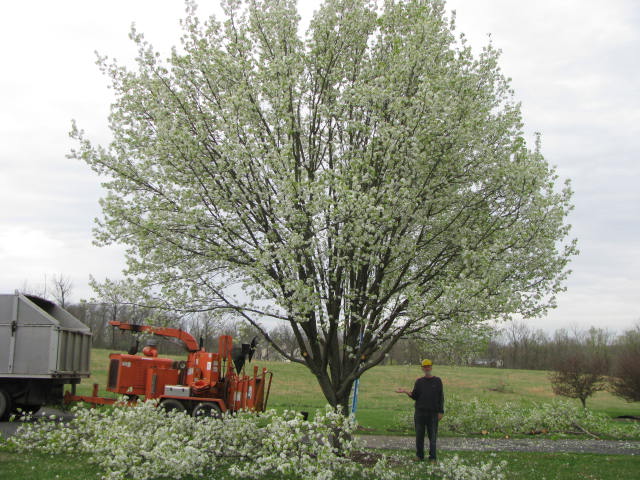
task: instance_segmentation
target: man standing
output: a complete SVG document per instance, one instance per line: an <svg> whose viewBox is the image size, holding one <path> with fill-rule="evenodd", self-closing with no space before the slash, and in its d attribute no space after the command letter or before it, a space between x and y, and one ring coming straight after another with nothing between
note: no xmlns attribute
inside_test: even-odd
<svg viewBox="0 0 640 480"><path fill-rule="evenodd" d="M417 379L411 392L403 388L398 388L395 393L405 393L415 401L415 407L414 422L416 434L416 452L417 460L421 461L424 460L424 439L426 430L429 440L429 461L436 462L436 450L438 423L444 413L444 398L442 382L440 378L432 375L432 361L425 358L422 362L422 369L425 375Z"/></svg>

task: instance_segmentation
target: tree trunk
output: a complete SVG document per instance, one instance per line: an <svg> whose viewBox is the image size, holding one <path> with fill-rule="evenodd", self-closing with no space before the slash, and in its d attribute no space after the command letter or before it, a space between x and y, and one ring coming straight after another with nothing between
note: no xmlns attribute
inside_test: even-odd
<svg viewBox="0 0 640 480"><path fill-rule="evenodd" d="M337 398L337 404L333 407L340 408L342 415L348 416L351 412L351 406L349 401L350 397L350 393L353 387L352 385L346 394L342 396Z"/></svg>
<svg viewBox="0 0 640 480"><path fill-rule="evenodd" d="M332 446L340 456L344 456L344 441L349 441L352 439L352 435L347 433L336 428L332 436L331 441ZM340 413L345 416L349 416L351 414L351 410L349 400L351 389L352 387L347 390L346 395L339 397L337 403L334 407L340 409Z"/></svg>

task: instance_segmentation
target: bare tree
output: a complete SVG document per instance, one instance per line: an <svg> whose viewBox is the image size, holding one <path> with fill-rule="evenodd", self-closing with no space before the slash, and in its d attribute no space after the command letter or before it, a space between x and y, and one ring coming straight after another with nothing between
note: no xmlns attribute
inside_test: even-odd
<svg viewBox="0 0 640 480"><path fill-rule="evenodd" d="M540 343L545 341L545 336L543 332L539 331L534 331L528 324L523 321L513 321L506 325L503 331L503 336L506 340L506 344L503 350L504 354L505 366L512 368L530 368L535 367L540 368L539 363L535 361L539 356L538 352Z"/></svg>
<svg viewBox="0 0 640 480"><path fill-rule="evenodd" d="M293 329L288 324L281 324L269 331L269 337L275 342L279 344L288 356L293 357L299 355L299 346Z"/></svg>
<svg viewBox="0 0 640 480"><path fill-rule="evenodd" d="M215 350L217 344L218 336L223 334L226 327L225 319L217 312L197 312L187 320L188 329L195 338L201 339L201 341L206 348L211 351Z"/></svg>
<svg viewBox="0 0 640 480"><path fill-rule="evenodd" d="M425 353L424 344L415 338L402 338L397 342L389 352L386 360L390 363L405 364L418 364L420 360L428 355L432 353Z"/></svg>
<svg viewBox="0 0 640 480"><path fill-rule="evenodd" d="M25 280L20 288L18 289L21 294L28 295L32 295L37 296L42 298L46 298L47 294L46 290L46 286L43 286L42 284L38 285L34 285ZM46 285L46 276L45 278L45 285Z"/></svg>
<svg viewBox="0 0 640 480"><path fill-rule="evenodd" d="M613 363L613 369L611 382L611 392L615 395L623 398L630 402L636 402L640 401L640 323L635 328L627 331L620 337L616 343L616 351Z"/></svg>
<svg viewBox="0 0 640 480"><path fill-rule="evenodd" d="M63 308L66 308L68 306L69 300L73 287L73 283L70 277L66 276L62 274L56 274L51 278L50 283L52 288L51 295L56 302Z"/></svg>
<svg viewBox="0 0 640 480"><path fill-rule="evenodd" d="M585 409L587 405L587 399L595 393L605 389L607 384L605 375L607 368L607 364L605 359L598 355L592 355L583 349L577 349L564 356L556 365L554 371L549 374L549 378L554 393L563 397L578 398Z"/></svg>

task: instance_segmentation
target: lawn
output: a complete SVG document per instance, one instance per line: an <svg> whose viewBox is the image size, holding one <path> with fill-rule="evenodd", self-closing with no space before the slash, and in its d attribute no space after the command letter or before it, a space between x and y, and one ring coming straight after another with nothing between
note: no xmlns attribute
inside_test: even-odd
<svg viewBox="0 0 640 480"><path fill-rule="evenodd" d="M496 452L497 453L463 452L441 452L440 457L442 462L456 455L470 463L507 461L506 478L517 478L521 480L572 480L578 478L589 480L615 480L636 478L640 467L640 457L627 455L565 454ZM99 479L101 474L98 469L76 457L63 455L52 456L35 453L26 457L0 450L0 478L16 480L46 480ZM424 463L418 466L411 464L411 453L386 451L386 454L393 456L393 470L398 473L400 478L410 480L426 479L433 478L427 475L428 466Z"/></svg>

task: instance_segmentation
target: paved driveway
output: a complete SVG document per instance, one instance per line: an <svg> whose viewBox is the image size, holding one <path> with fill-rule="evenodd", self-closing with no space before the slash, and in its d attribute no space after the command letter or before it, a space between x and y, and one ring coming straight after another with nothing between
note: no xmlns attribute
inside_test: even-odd
<svg viewBox="0 0 640 480"><path fill-rule="evenodd" d="M71 420L73 417L70 413L62 410L54 409L56 408L45 407L40 410L36 415L36 417L48 417L55 416L55 418L64 420L65 421ZM0 422L0 435L4 436L5 438L13 435L18 428L23 422L17 421L11 422Z"/></svg>
<svg viewBox="0 0 640 480"><path fill-rule="evenodd" d="M611 454L640 455L640 441L587 440L567 439L557 440L534 438L500 439L482 438L443 437L438 439L438 449L447 450L531 452L560 453L588 453ZM396 436L362 435L360 437L368 448L397 449L404 449L412 451L415 447L414 437Z"/></svg>

